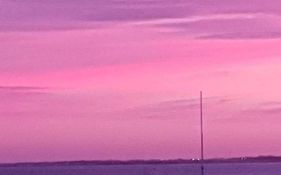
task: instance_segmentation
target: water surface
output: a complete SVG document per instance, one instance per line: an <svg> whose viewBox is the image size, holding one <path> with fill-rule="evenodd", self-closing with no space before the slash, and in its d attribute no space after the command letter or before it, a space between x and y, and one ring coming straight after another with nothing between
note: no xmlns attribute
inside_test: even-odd
<svg viewBox="0 0 281 175"><path fill-rule="evenodd" d="M178 164L174 165L113 165L73 166L45 166L23 167L0 167L0 175L200 175L200 169L199 165L189 164ZM281 174L281 163L243 163L245 164L237 163L229 164L207 164L205 170L206 170L205 175L276 175Z"/></svg>

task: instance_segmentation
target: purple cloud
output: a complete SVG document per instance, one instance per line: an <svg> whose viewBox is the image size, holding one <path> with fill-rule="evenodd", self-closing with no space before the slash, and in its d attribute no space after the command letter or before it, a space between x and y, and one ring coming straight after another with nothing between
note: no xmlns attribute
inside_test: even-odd
<svg viewBox="0 0 281 175"><path fill-rule="evenodd" d="M271 102L267 102L261 103L257 105L252 108L244 110L243 112L250 115L255 116L261 117L276 116L280 116L281 112L281 102L279 101L269 101Z"/></svg>
<svg viewBox="0 0 281 175"><path fill-rule="evenodd" d="M0 91L29 91L40 90L44 90L48 89L47 87L43 87L31 86L0 86Z"/></svg>
<svg viewBox="0 0 281 175"><path fill-rule="evenodd" d="M163 101L161 102L148 105L138 106L133 108L127 109L117 114L121 119L125 116L132 118L153 119L189 119L194 118L193 122L197 122L197 120L196 116L198 116L199 112L199 99L178 99L180 100L175 100ZM226 103L231 102L231 99L218 97L208 97L204 98L204 105L212 106L215 105L221 105Z"/></svg>
<svg viewBox="0 0 281 175"><path fill-rule="evenodd" d="M103 1L99 0L65 1L67 0L57 1L52 0L44 1L37 1L33 0L19 1L2 0L0 10L0 31L9 31L48 30L60 30L81 29L94 28L102 26L106 23L121 23L126 22L149 21L165 19L173 19L192 18L195 16L209 16L221 14L229 15L234 14L262 14L266 16L255 19L246 19L242 18L232 19L212 19L186 23L174 23L162 25L164 27L172 27L189 34L194 34L200 38L273 38L280 37L280 19L271 20L268 16L272 15L279 16L281 13L281 2L278 0L272 0L268 2L262 0L258 0L254 3L250 0L241 0L233 2L228 0L224 1L214 0L216 1L206 1L198 3L197 1L186 1L180 0L176 1L166 0L152 0L148 1L138 0L118 0L120 1L111 0Z"/></svg>
<svg viewBox="0 0 281 175"><path fill-rule="evenodd" d="M281 102L277 101L267 101L269 102L265 102L254 105L249 105L242 107L241 106L238 108L228 109L228 111L224 113L222 117L215 118L213 121L219 123L245 123L249 124L252 123L254 124L262 121L270 123L280 121L279 117L281 113Z"/></svg>
<svg viewBox="0 0 281 175"><path fill-rule="evenodd" d="M195 38L203 38L208 39L215 38L224 39L247 38L279 38L281 35L280 31L281 29L281 16L277 15L273 15L258 13L241 13L233 14L223 13L225 14L208 15L188 17L179 19L160 20L153 22L147 23L152 25L174 29L173 32L179 33L184 35L188 35Z"/></svg>

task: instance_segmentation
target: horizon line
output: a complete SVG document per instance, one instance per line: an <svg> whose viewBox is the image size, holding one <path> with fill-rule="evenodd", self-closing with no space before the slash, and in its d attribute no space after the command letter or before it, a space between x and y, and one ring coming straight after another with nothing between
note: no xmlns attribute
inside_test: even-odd
<svg viewBox="0 0 281 175"><path fill-rule="evenodd" d="M199 163L201 162L200 158L182 158L164 159L152 158L150 159L128 159L124 160L118 159L107 159L101 160L103 159L99 159L85 160L87 159L81 160L68 160L48 161L32 161L20 162L22 161L16 162L0 162L0 168L1 166L5 166L36 165L42 165L63 164L63 165L75 163L88 163L109 165L110 164L114 165L115 164L128 164L132 163L133 165L134 161L136 164L141 163L145 164L146 163L151 164L159 162L160 163L172 163L172 162L176 163L176 161L181 162L188 162ZM281 155L260 155L256 156L245 156L225 157L215 157L204 159L205 164L209 162L207 161L214 161L218 160L218 161L239 160L237 159L244 161L248 159L256 160L263 159L275 158L280 159L280 163L281 161Z"/></svg>

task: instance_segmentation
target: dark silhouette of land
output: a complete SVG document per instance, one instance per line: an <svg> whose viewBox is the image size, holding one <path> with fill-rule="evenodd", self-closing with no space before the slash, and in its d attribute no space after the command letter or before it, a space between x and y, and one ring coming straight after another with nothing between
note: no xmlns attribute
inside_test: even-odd
<svg viewBox="0 0 281 175"><path fill-rule="evenodd" d="M16 163L10 163L0 164L0 167L10 167L31 166L79 166L84 165L82 166L101 165L143 165L164 164L197 164L202 163L197 159L178 159L166 160L155 159L151 160L130 160L126 161L116 160L104 160L82 161L71 161L49 162L38 162ZM204 163L208 164L215 163L264 163L277 162L281 162L281 156L259 156L257 157L250 157L228 158L222 158L206 159L205 158Z"/></svg>

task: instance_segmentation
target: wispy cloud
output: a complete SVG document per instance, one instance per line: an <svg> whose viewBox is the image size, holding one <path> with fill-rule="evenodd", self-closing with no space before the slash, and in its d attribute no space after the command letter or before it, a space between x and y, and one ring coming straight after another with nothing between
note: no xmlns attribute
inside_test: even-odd
<svg viewBox="0 0 281 175"><path fill-rule="evenodd" d="M169 25L183 23L187 23L203 21L214 20L223 20L242 19L252 19L256 18L257 14L242 13L240 14L231 14L225 13L227 14L215 14L211 15L193 16L189 16L178 18L167 18L151 20L142 21L138 21L131 24L140 25Z"/></svg>
<svg viewBox="0 0 281 175"><path fill-rule="evenodd" d="M82 29L91 29L109 24L132 23L130 24L160 26L166 28L174 28L177 33L188 34L196 38L218 38L222 39L245 38L279 38L281 25L280 19L281 9L280 1L274 0L267 2L259 0L253 5L252 1L248 0L244 1L239 0L234 3L230 1L206 1L198 3L196 0L188 1L152 0L148 1L138 0L133 1L127 0L110 0L106 1L96 0L91 1L87 0L77 1L36 1L32 0L22 1L16 1L2 0L0 9L0 31L18 31L41 30L59 30Z"/></svg>
<svg viewBox="0 0 281 175"><path fill-rule="evenodd" d="M270 101L266 102L260 103L248 109L243 110L244 113L254 116L262 117L275 116L280 116L281 112L281 102L279 101Z"/></svg>
<svg viewBox="0 0 281 175"><path fill-rule="evenodd" d="M238 107L237 108L237 104L233 103L230 104L234 106L234 108L229 108L225 110L224 114L225 116L214 118L213 122L224 123L233 123L231 124L240 123L247 124L251 123L253 124L258 123L263 121L265 123L269 122L270 123L280 121L279 117L281 113L281 103L277 101L267 101L269 102L265 102L254 104L249 104L242 106L240 103Z"/></svg>
<svg viewBox="0 0 281 175"><path fill-rule="evenodd" d="M199 38L212 39L210 38L219 39L230 39L249 38L247 39L256 38L276 38L280 37L281 21L281 16L277 15L258 13L245 13L231 14L227 13L225 14L218 14L203 16L197 16L179 19L159 20L154 22L154 25L152 21L147 24L163 27L172 28L174 32L193 37L194 38Z"/></svg>
<svg viewBox="0 0 281 175"><path fill-rule="evenodd" d="M0 86L0 91L29 91L40 90L44 90L49 89L48 87L44 87L30 86Z"/></svg>
<svg viewBox="0 0 281 175"><path fill-rule="evenodd" d="M125 115L126 120L127 119L161 119L189 119L199 114L200 99L196 98L192 98L194 99L183 99L164 101L147 105L138 106L124 110L117 115L122 117L123 119ZM209 108L211 106L221 105L226 103L231 102L231 99L220 97L207 97L205 98L204 99L204 105L208 104Z"/></svg>

